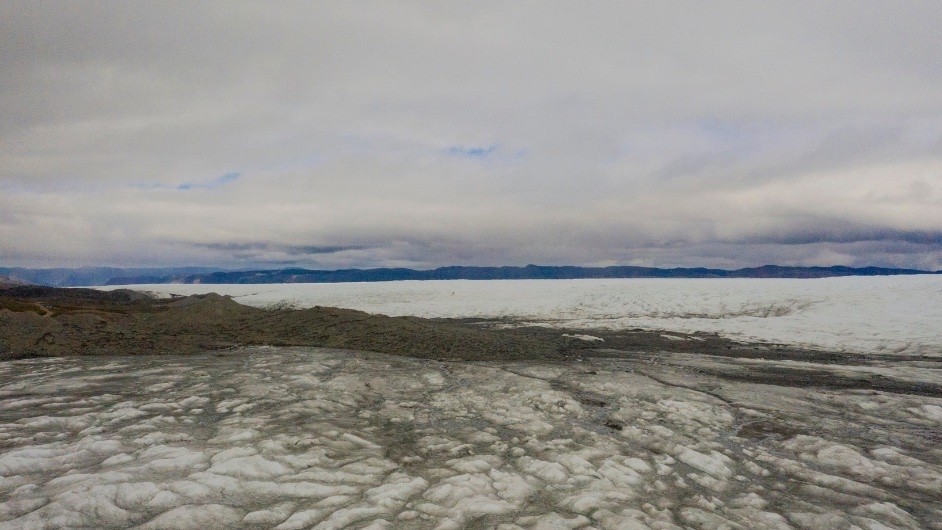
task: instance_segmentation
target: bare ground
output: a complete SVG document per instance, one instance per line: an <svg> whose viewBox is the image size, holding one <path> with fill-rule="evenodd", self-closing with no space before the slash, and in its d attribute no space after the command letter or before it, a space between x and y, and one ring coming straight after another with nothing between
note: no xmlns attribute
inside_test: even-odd
<svg viewBox="0 0 942 530"><path fill-rule="evenodd" d="M741 343L711 333L688 334L650 330L585 330L519 326L511 320L437 319L375 315L353 310L324 307L305 309L262 309L239 304L230 298L214 294L159 299L126 289L108 292L89 289L67 289L33 286L16 286L0 289L0 360L36 357L83 355L135 355L190 354L259 345L330 347L450 361L556 361L605 357L654 361L667 359L667 353L754 361L746 368L738 364L736 369L703 368L714 376L728 380L806 388L873 390L925 396L942 396L942 384L935 381L903 381L863 370L850 373L830 367L877 367L883 365L919 364L931 369L942 368L940 360L898 355L863 355L858 353L820 351L766 343ZM761 361L787 361L799 364L764 366Z"/></svg>
<svg viewBox="0 0 942 530"><path fill-rule="evenodd" d="M509 330L484 329L459 323L437 322L419 318L372 315L360 311L322 307L307 309L262 309L241 305L229 298L214 294L162 299L151 298L132 291L106 292L88 289L63 289L29 286L0 290L0 359L73 355L146 354L188 354L250 345L313 346L354 349L425 358L479 360L491 359L552 358L560 356L560 345L555 341Z"/></svg>

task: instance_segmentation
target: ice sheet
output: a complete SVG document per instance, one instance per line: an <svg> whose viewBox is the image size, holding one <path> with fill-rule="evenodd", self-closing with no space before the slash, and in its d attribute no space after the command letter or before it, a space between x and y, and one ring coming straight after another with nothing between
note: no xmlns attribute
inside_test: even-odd
<svg viewBox="0 0 942 530"><path fill-rule="evenodd" d="M298 307L333 306L357 309L374 313L436 317L512 318L553 326L624 329L638 327L686 332L717 332L737 338L873 353L903 353L942 356L942 275L928 276L867 277L812 279L631 279L603 280L414 281L375 283L248 285L142 285L130 287L165 294L191 294L213 292L230 295L243 303L257 306L292 305Z"/></svg>
<svg viewBox="0 0 942 530"><path fill-rule="evenodd" d="M445 363L335 350L255 348L244 351L186 357L73 358L17 361L0 364L0 529L67 527L122 528L504 528L938 528L942 517L942 456L937 447L942 400L926 396L757 385L713 379L701 373L712 361L692 355L665 355L656 363L635 359L588 359L578 363Z"/></svg>

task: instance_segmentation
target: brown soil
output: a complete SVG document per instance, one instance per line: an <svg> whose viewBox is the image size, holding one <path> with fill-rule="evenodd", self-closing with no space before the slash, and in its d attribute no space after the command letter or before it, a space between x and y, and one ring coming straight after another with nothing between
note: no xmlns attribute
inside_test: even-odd
<svg viewBox="0 0 942 530"><path fill-rule="evenodd" d="M229 298L214 294L157 300L132 291L107 292L87 289L62 289L32 286L20 286L0 290L0 359L46 356L120 354L185 354L247 345L314 346L354 349L427 358L478 360L497 359L560 358L560 344L553 340L511 331L483 329L458 323L438 322L420 318L374 315L352 310L321 307L300 310L288 309L265 310L241 305Z"/></svg>

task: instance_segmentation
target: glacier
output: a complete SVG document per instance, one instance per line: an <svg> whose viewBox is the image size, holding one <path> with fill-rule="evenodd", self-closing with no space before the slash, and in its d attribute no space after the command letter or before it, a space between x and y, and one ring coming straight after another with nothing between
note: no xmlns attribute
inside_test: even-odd
<svg viewBox="0 0 942 530"><path fill-rule="evenodd" d="M559 361L447 362L333 349L249 347L189 356L136 356L27 359L0 363L0 528L225 528L591 530L640 529L942 529L942 277L895 277L810 280L609 280L400 282L386 284L186 285L134 286L163 295L218 292L255 306L339 306L395 315L491 319L503 325L533 324L554 327L593 348L607 347L592 331L651 327L670 340L663 351L611 351ZM736 338L839 349L850 353L819 362L775 357L773 346L760 358L712 356L670 349L670 342L698 338L673 332L712 331Z"/></svg>
<svg viewBox="0 0 942 530"><path fill-rule="evenodd" d="M586 329L597 328L615 329L644 328L686 332L712 332L747 341L762 341L843 351L942 356L942 275L920 276L858 277L815 279L676 279L425 281L325 284L161 284L128 286L162 295L216 293L229 295L241 303L262 307L284 305L296 307L333 306L397 316L409 315L432 318L504 318L532 324Z"/></svg>
<svg viewBox="0 0 942 530"><path fill-rule="evenodd" d="M0 529L45 528L318 528L498 529L865 528L941 528L942 514L942 398L858 390L800 388L724 380L708 374L720 361L696 355L666 354L620 358L588 358L578 362L441 362L339 350L264 347L187 357L60 358L0 363ZM908 377L938 379L936 374L910 367ZM744 371L755 360L724 359ZM834 366L835 377L849 368Z"/></svg>

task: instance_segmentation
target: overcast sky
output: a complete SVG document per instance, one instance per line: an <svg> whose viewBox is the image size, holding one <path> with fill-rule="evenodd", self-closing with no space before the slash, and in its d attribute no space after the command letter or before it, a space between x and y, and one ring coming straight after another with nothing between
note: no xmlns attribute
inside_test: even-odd
<svg viewBox="0 0 942 530"><path fill-rule="evenodd" d="M942 260L942 2L406 2L107 2L0 1L0 266L171 265L337 267L560 264L742 267L768 263L807 265L886 265L941 269Z"/></svg>

